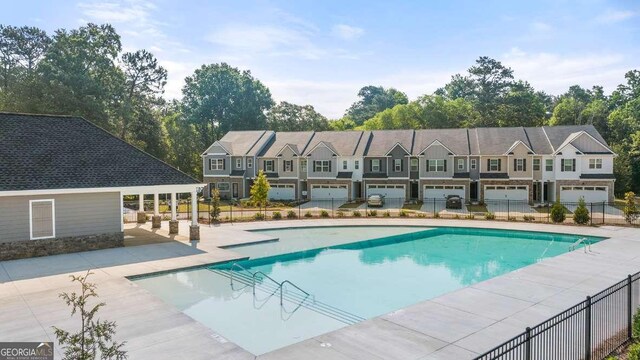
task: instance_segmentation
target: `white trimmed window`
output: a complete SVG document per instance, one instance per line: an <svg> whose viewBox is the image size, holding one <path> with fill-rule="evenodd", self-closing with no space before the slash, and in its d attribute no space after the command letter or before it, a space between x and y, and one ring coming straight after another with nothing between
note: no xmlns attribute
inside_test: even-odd
<svg viewBox="0 0 640 360"><path fill-rule="evenodd" d="M264 163L264 171L267 172L274 172L274 160L265 160Z"/></svg>
<svg viewBox="0 0 640 360"><path fill-rule="evenodd" d="M355 170L359 170L359 160L355 160L354 163L354 168Z"/></svg>
<svg viewBox="0 0 640 360"><path fill-rule="evenodd" d="M589 169L602 169L602 159L600 158L597 158L593 159L589 159Z"/></svg>
<svg viewBox="0 0 640 360"><path fill-rule="evenodd" d="M428 160L428 171L431 172L441 172L445 171L445 160L443 159L432 159Z"/></svg>
<svg viewBox="0 0 640 360"><path fill-rule="evenodd" d="M252 168L253 162L253 158L247 158L246 160L247 164L247 168Z"/></svg>
<svg viewBox="0 0 640 360"><path fill-rule="evenodd" d="M242 160L243 159L240 158L236 159L236 167L237 169L241 169L242 167Z"/></svg>
<svg viewBox="0 0 640 360"><path fill-rule="evenodd" d="M330 160L315 160L313 163L313 168L314 172L329 172L331 171Z"/></svg>
<svg viewBox="0 0 640 360"><path fill-rule="evenodd" d="M219 182L221 183L217 183L217 187L220 192L228 192L230 188L230 183L226 182Z"/></svg>
<svg viewBox="0 0 640 360"><path fill-rule="evenodd" d="M477 160L475 159L470 159L470 167L472 170L476 170L477 166Z"/></svg>
<svg viewBox="0 0 640 360"><path fill-rule="evenodd" d="M546 159L545 162L545 171L550 172L554 171L553 170L553 159Z"/></svg>
<svg viewBox="0 0 640 360"><path fill-rule="evenodd" d="M348 162L347 160L343 160L342 164L342 168L343 170L347 170L348 168Z"/></svg>
<svg viewBox="0 0 640 360"><path fill-rule="evenodd" d="M31 240L54 238L55 236L55 199L45 199L41 200L29 200L29 213L30 235Z"/></svg>
<svg viewBox="0 0 640 360"><path fill-rule="evenodd" d="M540 171L541 164L541 160L538 158L534 158L533 161L533 171Z"/></svg>
<svg viewBox="0 0 640 360"><path fill-rule="evenodd" d="M489 162L489 171L500 171L500 159L490 159Z"/></svg>
<svg viewBox="0 0 640 360"><path fill-rule="evenodd" d="M371 171L374 172L380 172L380 159L372 159L371 162Z"/></svg>
<svg viewBox="0 0 640 360"><path fill-rule="evenodd" d="M394 172L401 172L402 170L402 159L394 159Z"/></svg>
<svg viewBox="0 0 640 360"><path fill-rule="evenodd" d="M292 172L293 170L293 160L284 160L283 165L283 170L286 172Z"/></svg>
<svg viewBox="0 0 640 360"><path fill-rule="evenodd" d="M304 172L308 171L307 170L307 160L305 159L301 159L300 162L301 171Z"/></svg>
<svg viewBox="0 0 640 360"><path fill-rule="evenodd" d="M209 165L209 169L212 170L224 170L224 159L210 159Z"/></svg>
<svg viewBox="0 0 640 360"><path fill-rule="evenodd" d="M457 162L457 169L460 170L464 170L465 166L465 164L464 159L458 159Z"/></svg>
<svg viewBox="0 0 640 360"><path fill-rule="evenodd" d="M524 159L516 159L515 164L515 171L524 171Z"/></svg>
<svg viewBox="0 0 640 360"><path fill-rule="evenodd" d="M416 158L411 158L410 163L411 171L414 172L418 171L419 164L419 160Z"/></svg>
<svg viewBox="0 0 640 360"><path fill-rule="evenodd" d="M562 164L562 171L567 172L574 172L575 170L575 159L563 159L561 160Z"/></svg>

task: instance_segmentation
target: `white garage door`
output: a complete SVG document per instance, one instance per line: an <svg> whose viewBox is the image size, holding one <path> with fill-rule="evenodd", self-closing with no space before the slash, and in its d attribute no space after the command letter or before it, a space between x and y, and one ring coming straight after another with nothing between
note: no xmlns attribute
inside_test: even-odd
<svg viewBox="0 0 640 360"><path fill-rule="evenodd" d="M485 186L484 200L517 200L528 201L528 186Z"/></svg>
<svg viewBox="0 0 640 360"><path fill-rule="evenodd" d="M424 188L423 199L442 199L447 198L448 195L456 195L464 199L465 197L465 185L425 185Z"/></svg>
<svg viewBox="0 0 640 360"><path fill-rule="evenodd" d="M269 199L280 200L295 200L295 189L293 184L272 184L268 194Z"/></svg>
<svg viewBox="0 0 640 360"><path fill-rule="evenodd" d="M581 186L561 186L560 197L561 202L578 202L581 196L587 203L594 202L604 202L608 201L608 187Z"/></svg>
<svg viewBox="0 0 640 360"><path fill-rule="evenodd" d="M382 195L388 199L401 199L399 198L405 199L406 195L405 185L385 184L372 184L367 186L367 197L373 194L377 194Z"/></svg>
<svg viewBox="0 0 640 360"><path fill-rule="evenodd" d="M311 199L348 199L348 190L347 185L312 185L311 190Z"/></svg>

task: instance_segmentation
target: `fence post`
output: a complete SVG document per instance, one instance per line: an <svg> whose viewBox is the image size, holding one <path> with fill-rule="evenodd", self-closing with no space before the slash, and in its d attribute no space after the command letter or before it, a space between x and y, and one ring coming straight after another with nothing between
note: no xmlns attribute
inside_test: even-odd
<svg viewBox="0 0 640 360"><path fill-rule="evenodd" d="M632 333L633 321L633 315L632 294L632 276L629 274L627 278L628 298L628 339L631 339L633 335Z"/></svg>
<svg viewBox="0 0 640 360"><path fill-rule="evenodd" d="M436 199L434 197L433 199L433 215L435 219L436 215L436 207L435 203Z"/></svg>
<svg viewBox="0 0 640 360"><path fill-rule="evenodd" d="M530 360L531 358L531 346L530 342L531 338L531 329L532 328L528 327L526 329L526 337L525 354L525 358L526 360Z"/></svg>
<svg viewBox="0 0 640 360"><path fill-rule="evenodd" d="M603 200L602 207L602 224L605 224L605 203Z"/></svg>
<svg viewBox="0 0 640 360"><path fill-rule="evenodd" d="M333 218L335 217L334 214L334 198L331 198L331 207L332 211L331 215L332 213L331 217Z"/></svg>
<svg viewBox="0 0 640 360"><path fill-rule="evenodd" d="M191 220L191 200L189 196L189 199L187 203L187 220Z"/></svg>
<svg viewBox="0 0 640 360"><path fill-rule="evenodd" d="M208 212L209 226L211 223L211 201L209 201L208 206Z"/></svg>
<svg viewBox="0 0 640 360"><path fill-rule="evenodd" d="M590 225L593 225L593 202L591 202L590 205Z"/></svg>
<svg viewBox="0 0 640 360"><path fill-rule="evenodd" d="M230 212L229 217L231 224L233 221L233 205L234 204L230 203Z"/></svg>
<svg viewBox="0 0 640 360"><path fill-rule="evenodd" d="M298 219L301 219L301 203L299 203L298 206Z"/></svg>
<svg viewBox="0 0 640 360"><path fill-rule="evenodd" d="M507 199L507 221L509 220L510 216L510 201L511 200Z"/></svg>
<svg viewBox="0 0 640 360"><path fill-rule="evenodd" d="M585 311L585 360L591 360L591 297L587 295L586 299L586 303L587 303Z"/></svg>

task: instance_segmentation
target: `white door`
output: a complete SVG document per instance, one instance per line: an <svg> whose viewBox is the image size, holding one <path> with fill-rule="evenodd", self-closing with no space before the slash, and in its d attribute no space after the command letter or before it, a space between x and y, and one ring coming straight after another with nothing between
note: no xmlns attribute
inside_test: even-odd
<svg viewBox="0 0 640 360"><path fill-rule="evenodd" d="M464 199L465 197L465 185L424 185L423 199L444 199L448 197L448 195L456 195Z"/></svg>
<svg viewBox="0 0 640 360"><path fill-rule="evenodd" d="M293 184L271 184L271 187L268 193L268 198L276 200L295 200L295 188Z"/></svg>
<svg viewBox="0 0 640 360"><path fill-rule="evenodd" d="M485 200L511 200L528 201L528 186L485 186L485 190L484 197Z"/></svg>
<svg viewBox="0 0 640 360"><path fill-rule="evenodd" d="M367 198L369 195L376 194L382 195L388 199L404 199L406 196L406 190L405 185L389 184L373 184L367 185L366 192Z"/></svg>
<svg viewBox="0 0 640 360"><path fill-rule="evenodd" d="M312 185L311 190L311 198L319 200L326 199L348 199L348 190L347 185Z"/></svg>
<svg viewBox="0 0 640 360"><path fill-rule="evenodd" d="M594 202L604 202L608 201L608 187L586 186L561 186L560 193L560 201L565 202L578 202L581 196L587 203Z"/></svg>

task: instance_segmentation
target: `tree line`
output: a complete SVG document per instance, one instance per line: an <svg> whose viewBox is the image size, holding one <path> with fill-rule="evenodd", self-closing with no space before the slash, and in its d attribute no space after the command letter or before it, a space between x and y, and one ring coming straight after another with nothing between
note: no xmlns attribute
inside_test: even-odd
<svg viewBox="0 0 640 360"><path fill-rule="evenodd" d="M186 78L181 99L168 101L162 98L168 73L153 55L144 49L123 53L120 37L111 25L88 24L72 30L60 29L50 35L35 27L0 26L0 111L77 115L84 117L130 143L196 177L201 175L200 153L230 130L320 131L331 130L419 129L463 127L488 127L593 124L618 154L615 162L616 188L619 194L629 190L640 192L640 107L640 70L630 70L625 76L626 82L607 95L600 85L587 89L574 84L563 94L555 96L536 90L526 81L515 78L513 70L488 57L479 57L466 73L453 75L449 82L431 94L425 94L412 101L400 90L371 85L365 86L357 93L358 100L351 105L341 119L328 119L310 106L274 101L269 89L251 74L225 63L203 65Z"/></svg>

